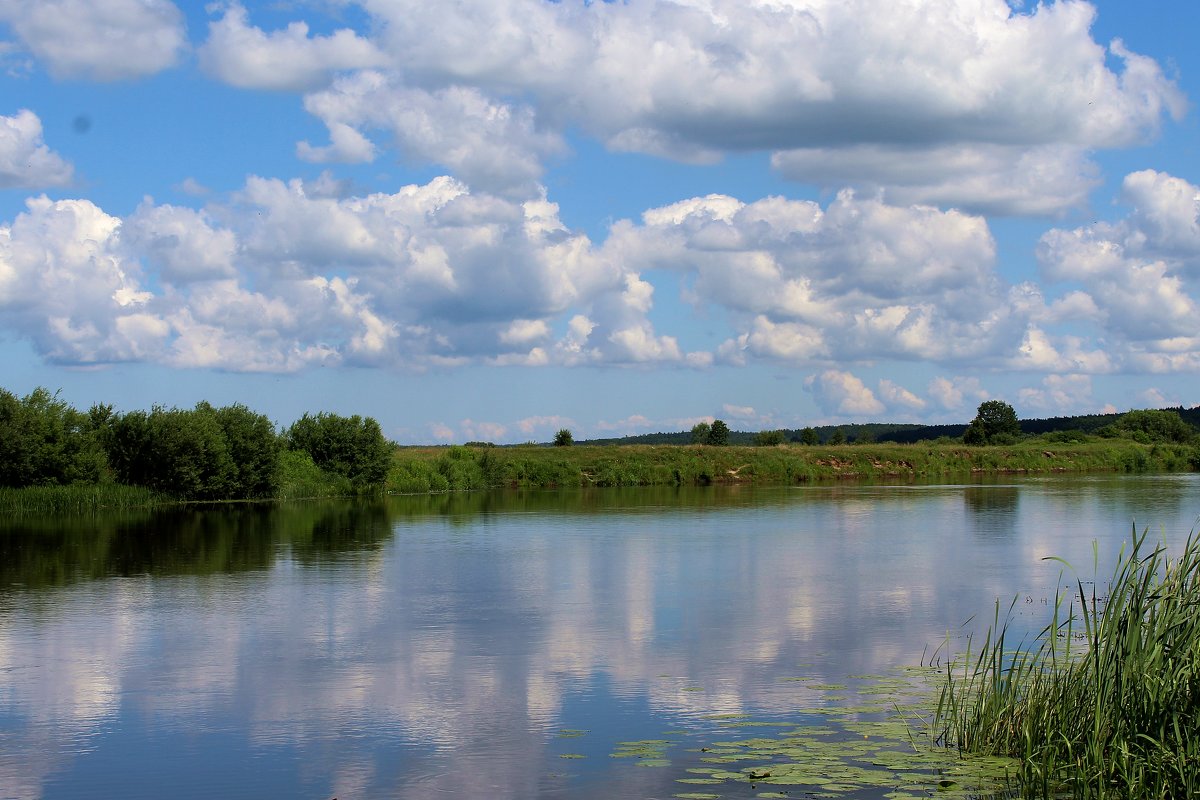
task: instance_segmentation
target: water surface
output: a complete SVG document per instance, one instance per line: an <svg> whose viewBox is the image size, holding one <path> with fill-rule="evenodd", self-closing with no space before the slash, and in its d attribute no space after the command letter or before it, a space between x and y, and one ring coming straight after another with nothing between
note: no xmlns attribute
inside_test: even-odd
<svg viewBox="0 0 1200 800"><path fill-rule="evenodd" d="M1050 555L1065 557L1091 578L1094 542L1105 573L1134 523L1173 545L1183 540L1200 515L1200 480L1194 475L1036 479L951 486L826 485L796 488L729 487L453 495L255 507L193 508L73 522L34 520L0 522L0 798L429 798L652 798L680 793L679 768L639 769L632 759L611 759L618 742L713 730L715 714L807 724L805 710L848 701L813 686L843 684L922 660L947 639L960 646L968 617L990 619L995 603L1016 600L1017 623L1035 629L1065 577ZM725 786L721 796L755 796L751 790Z"/></svg>

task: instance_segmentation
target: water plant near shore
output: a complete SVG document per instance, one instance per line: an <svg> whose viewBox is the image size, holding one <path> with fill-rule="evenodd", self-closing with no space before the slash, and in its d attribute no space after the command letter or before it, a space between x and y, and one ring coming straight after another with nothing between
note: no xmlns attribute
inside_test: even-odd
<svg viewBox="0 0 1200 800"><path fill-rule="evenodd" d="M1077 579L1077 594L1058 597L1050 620L1032 647L1010 645L1007 620L997 619L977 653L947 669L935 720L946 744L965 752L1016 757L1020 791L1029 797L1128 798L1200 797L1200 539L1191 534L1178 557L1171 559L1164 547L1147 548L1147 533L1134 530L1131 543L1122 550L1105 597Z"/></svg>

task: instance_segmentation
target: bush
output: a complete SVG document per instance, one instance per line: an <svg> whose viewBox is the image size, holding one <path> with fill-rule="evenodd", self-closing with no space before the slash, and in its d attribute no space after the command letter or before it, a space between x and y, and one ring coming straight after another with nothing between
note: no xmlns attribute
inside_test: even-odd
<svg viewBox="0 0 1200 800"><path fill-rule="evenodd" d="M76 410L44 388L38 388L21 400L6 390L0 390L0 486L16 487L98 482L106 478L107 464L93 418Z"/></svg>
<svg viewBox="0 0 1200 800"><path fill-rule="evenodd" d="M761 446L768 447L783 444L786 440L785 433L781 430L772 430L770 431L762 431L755 434L753 442L755 446Z"/></svg>
<svg viewBox="0 0 1200 800"><path fill-rule="evenodd" d="M554 446L559 447L572 446L574 442L572 433L569 429L563 428L556 433L553 442Z"/></svg>
<svg viewBox="0 0 1200 800"><path fill-rule="evenodd" d="M318 467L335 475L348 478L356 489L380 486L386 481L394 447L384 438L377 420L356 416L346 417L322 411L315 416L306 414L288 429L286 436L288 448L308 453Z"/></svg>

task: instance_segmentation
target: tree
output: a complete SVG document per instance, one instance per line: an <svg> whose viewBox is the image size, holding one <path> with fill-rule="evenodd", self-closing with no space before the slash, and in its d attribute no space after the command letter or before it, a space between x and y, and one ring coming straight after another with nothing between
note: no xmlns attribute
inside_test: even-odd
<svg viewBox="0 0 1200 800"><path fill-rule="evenodd" d="M346 417L322 411L315 416L306 414L289 428L286 435L287 446L291 449L306 451L321 470L349 479L357 489L383 484L391 463L392 446L383 436L378 422L370 417L362 418L357 415Z"/></svg>
<svg viewBox="0 0 1200 800"><path fill-rule="evenodd" d="M819 437L815 429L811 427L806 427L800 431L800 441L803 445L810 446L817 445L819 442Z"/></svg>
<svg viewBox="0 0 1200 800"><path fill-rule="evenodd" d="M100 481L107 474L107 464L91 417L78 411L50 391L39 387L22 399L4 390L0 390L0 486L61 485L81 482L92 483Z"/></svg>
<svg viewBox="0 0 1200 800"><path fill-rule="evenodd" d="M754 439L755 446L776 446L782 444L785 440L785 436L783 430L767 430L756 433Z"/></svg>
<svg viewBox="0 0 1200 800"><path fill-rule="evenodd" d="M977 445L986 444L1008 444L1015 440L1021 433L1020 425L1015 411L1011 405L999 400L988 400L979 405L977 415L964 434L964 443Z"/></svg>
<svg viewBox="0 0 1200 800"><path fill-rule="evenodd" d="M555 447L566 447L571 446L574 444L572 432L566 428L558 430L554 437L553 443Z"/></svg>
<svg viewBox="0 0 1200 800"><path fill-rule="evenodd" d="M698 422L691 430L691 443L703 445L708 443L711 426L706 422Z"/></svg>
<svg viewBox="0 0 1200 800"><path fill-rule="evenodd" d="M728 443L729 429L724 421L717 419L710 426L706 443L711 446L726 446Z"/></svg>
<svg viewBox="0 0 1200 800"><path fill-rule="evenodd" d="M1186 443L1198 434L1196 429L1182 418L1177 411L1165 409L1161 410L1132 410L1120 416L1113 425L1119 435L1124 435L1142 443L1165 442L1173 442Z"/></svg>
<svg viewBox="0 0 1200 800"><path fill-rule="evenodd" d="M828 440L828 445L841 445L845 444L846 440L845 434L841 428L838 428L833 431Z"/></svg>
<svg viewBox="0 0 1200 800"><path fill-rule="evenodd" d="M227 448L234 465L236 473L231 496L240 499L254 499L271 497L276 493L279 458L281 444L274 425L265 415L254 413L244 405L237 404L209 411L213 413L225 436Z"/></svg>

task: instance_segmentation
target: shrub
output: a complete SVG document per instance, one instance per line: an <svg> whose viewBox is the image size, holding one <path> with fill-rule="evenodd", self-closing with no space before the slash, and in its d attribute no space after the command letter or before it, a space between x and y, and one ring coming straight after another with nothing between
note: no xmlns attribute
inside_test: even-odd
<svg viewBox="0 0 1200 800"><path fill-rule="evenodd" d="M309 454L315 464L323 470L349 479L356 490L382 485L386 480L394 448L383 436L378 422L371 417L364 418L357 416L345 417L335 414L322 412L315 415L305 414L288 429L286 436L288 449L300 450Z"/></svg>

